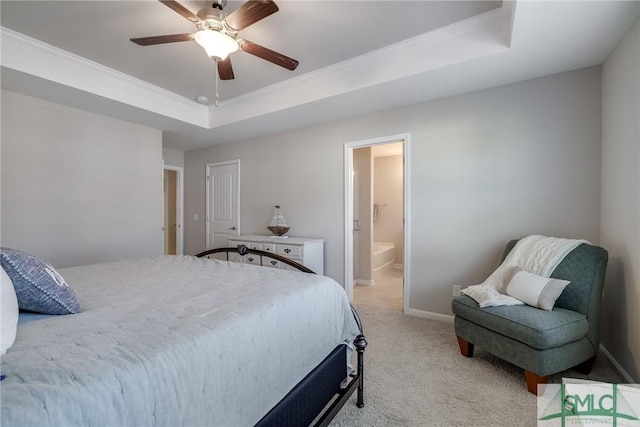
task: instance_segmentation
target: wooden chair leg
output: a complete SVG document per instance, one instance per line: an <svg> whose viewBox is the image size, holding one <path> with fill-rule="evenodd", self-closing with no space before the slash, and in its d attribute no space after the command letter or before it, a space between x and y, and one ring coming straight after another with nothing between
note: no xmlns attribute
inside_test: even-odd
<svg viewBox="0 0 640 427"><path fill-rule="evenodd" d="M467 341L460 337L457 337L460 349L461 354L466 357L471 357L473 356L474 344L471 343Z"/></svg>
<svg viewBox="0 0 640 427"><path fill-rule="evenodd" d="M550 375L544 376L539 376L527 370L524 371L528 392L538 395L539 394L541 395L544 391L544 387L548 382L550 378Z"/></svg>
<svg viewBox="0 0 640 427"><path fill-rule="evenodd" d="M576 370L581 373L586 375L590 374L595 362L596 356L593 357L580 364L575 367Z"/></svg>

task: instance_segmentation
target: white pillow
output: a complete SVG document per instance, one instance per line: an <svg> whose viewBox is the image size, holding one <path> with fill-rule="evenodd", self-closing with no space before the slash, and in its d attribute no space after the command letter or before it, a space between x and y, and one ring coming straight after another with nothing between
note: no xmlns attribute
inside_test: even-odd
<svg viewBox="0 0 640 427"><path fill-rule="evenodd" d="M538 275L519 269L518 268L507 286L506 293L510 296L519 299L528 305L549 311L553 309L556 301L570 281L550 278Z"/></svg>
<svg viewBox="0 0 640 427"><path fill-rule="evenodd" d="M0 355L4 355L13 344L16 338L17 326L19 311L16 294L11 280L3 268L0 268L1 273L0 282L1 287L0 302Z"/></svg>

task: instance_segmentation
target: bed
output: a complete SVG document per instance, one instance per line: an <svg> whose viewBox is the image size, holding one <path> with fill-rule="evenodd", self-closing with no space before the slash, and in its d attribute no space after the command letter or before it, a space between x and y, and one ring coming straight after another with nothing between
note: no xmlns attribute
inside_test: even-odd
<svg viewBox="0 0 640 427"><path fill-rule="evenodd" d="M57 270L76 294L82 312L68 315L49 315L21 312L15 342L2 358L2 374L7 377L0 382L2 426L80 426L103 425L211 426L326 425L357 389L357 406L363 406L363 354L366 344L360 323L341 286L329 278L313 274L212 259L211 255L236 251L236 256L278 257L279 255L243 248L224 248L192 256L164 256L91 265ZM349 362L352 348L357 351L357 366L353 370ZM290 260L278 260L293 268L306 269Z"/></svg>

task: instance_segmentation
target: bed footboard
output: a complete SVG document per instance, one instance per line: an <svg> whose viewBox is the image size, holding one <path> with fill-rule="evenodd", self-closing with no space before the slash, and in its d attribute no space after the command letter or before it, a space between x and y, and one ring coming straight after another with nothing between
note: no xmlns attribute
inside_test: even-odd
<svg viewBox="0 0 640 427"><path fill-rule="evenodd" d="M231 261L230 254L237 254L241 256L246 256L253 255L259 258L259 265L269 267L269 260L278 261L303 272L315 274L315 272L303 265L281 255L256 249L251 249L244 245L239 245L236 247L226 247L210 249L197 254L196 257L208 257L217 254L222 254L226 261Z"/></svg>
<svg viewBox="0 0 640 427"><path fill-rule="evenodd" d="M355 371L349 375L347 384L343 387L345 373L347 369L346 345L342 344L337 347L310 373L255 425L260 427L275 426L308 426L313 422L316 427L326 427L357 389L356 406L360 408L364 406L364 352L367 345L361 321L354 307L350 306L360 332L353 343L357 353L357 363ZM278 261L303 272L315 274L312 270L292 260L274 253L249 248L243 244L236 247L227 247L211 249L197 254L196 257L208 257L215 254L222 254L226 261L230 261L230 254L245 256L252 255L260 257L258 262L262 266L269 266L269 259Z"/></svg>
<svg viewBox="0 0 640 427"><path fill-rule="evenodd" d="M346 345L342 344L332 351L330 355L310 373L255 425L258 427L273 427L284 426L293 427L297 426L306 427L312 424L316 427L327 427L355 391L358 390L356 404L359 408L364 406L363 395L363 354L367 343L363 336L359 334L354 343L357 353L357 370L349 376L346 386L342 387L346 370Z"/></svg>

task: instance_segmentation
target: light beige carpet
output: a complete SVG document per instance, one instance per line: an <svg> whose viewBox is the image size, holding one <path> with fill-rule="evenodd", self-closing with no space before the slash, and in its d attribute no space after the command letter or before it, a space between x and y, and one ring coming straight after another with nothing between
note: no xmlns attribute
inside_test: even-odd
<svg viewBox="0 0 640 427"><path fill-rule="evenodd" d="M362 320L366 338L369 344L365 352L365 408L356 408L354 395L332 422L333 427L381 426L536 426L536 396L527 392L522 370L491 355L477 345L472 359L460 355L452 324L434 321L405 315L395 307L384 306L364 300L360 303L356 300L355 306ZM621 379L604 356L599 355L591 375L587 376L571 370L552 376L551 383L560 383L563 377L586 378L593 380L621 383Z"/></svg>

